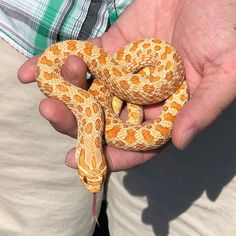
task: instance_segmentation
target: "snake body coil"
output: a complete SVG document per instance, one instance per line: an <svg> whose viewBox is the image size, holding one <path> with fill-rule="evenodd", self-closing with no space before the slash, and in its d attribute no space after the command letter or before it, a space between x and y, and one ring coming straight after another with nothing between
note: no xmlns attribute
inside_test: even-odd
<svg viewBox="0 0 236 236"><path fill-rule="evenodd" d="M131 150L149 150L158 148L169 140L176 115L188 99L187 85L184 79L184 69L182 60L174 48L162 40L151 38L132 43L121 49L115 55L110 56L100 48L88 42L73 40L64 41L50 46L40 57L37 68L37 82L40 89L46 96L58 99L66 104L76 117L78 124L78 143L76 149L76 156L78 163L79 175L81 180L90 191L95 193L99 191L102 185L106 172L106 164L103 152L102 144L103 134L105 134L106 143L115 147ZM70 55L76 55L83 59L95 79L88 92L71 84L62 78L61 73L61 68L66 59ZM148 123L142 124L142 119L139 115L140 111L140 106L160 102L165 100L162 110L156 119ZM129 116L132 121L122 121L114 110L112 103L114 96L129 103Z"/></svg>

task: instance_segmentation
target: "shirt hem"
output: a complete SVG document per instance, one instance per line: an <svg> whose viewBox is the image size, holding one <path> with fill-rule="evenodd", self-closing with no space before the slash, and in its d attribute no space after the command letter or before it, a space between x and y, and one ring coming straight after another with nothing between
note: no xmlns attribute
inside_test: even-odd
<svg viewBox="0 0 236 236"><path fill-rule="evenodd" d="M11 46L17 50L19 52L25 56L29 58L33 56L30 52L25 49L17 43L9 36L8 35L1 31L0 32L0 38L1 38L5 41Z"/></svg>

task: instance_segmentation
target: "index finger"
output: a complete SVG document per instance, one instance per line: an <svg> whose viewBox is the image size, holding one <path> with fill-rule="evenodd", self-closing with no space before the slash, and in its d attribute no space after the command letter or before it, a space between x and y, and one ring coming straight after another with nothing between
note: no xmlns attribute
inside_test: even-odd
<svg viewBox="0 0 236 236"><path fill-rule="evenodd" d="M84 62L79 58L75 56L69 56L66 61L64 65L62 66L61 73L64 78L73 84L79 87L85 87L85 83L86 81L85 79L87 71L87 68ZM26 83L31 83L36 81L36 69L39 57L40 56L34 56L26 61L20 68L18 72L18 79L23 83L28 84Z"/></svg>
<svg viewBox="0 0 236 236"><path fill-rule="evenodd" d="M35 82L36 78L36 67L38 62L39 56L35 56L29 59L23 64L21 66L19 69L18 74L18 78L20 81L20 82L28 84L27 83Z"/></svg>

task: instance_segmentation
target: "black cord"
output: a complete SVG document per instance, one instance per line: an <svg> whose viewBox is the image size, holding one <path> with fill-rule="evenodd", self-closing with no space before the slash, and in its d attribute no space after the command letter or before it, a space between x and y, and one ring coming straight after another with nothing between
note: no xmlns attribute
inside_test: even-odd
<svg viewBox="0 0 236 236"><path fill-rule="evenodd" d="M114 7L116 15L116 18L118 18L117 6L116 5L116 0L113 0Z"/></svg>

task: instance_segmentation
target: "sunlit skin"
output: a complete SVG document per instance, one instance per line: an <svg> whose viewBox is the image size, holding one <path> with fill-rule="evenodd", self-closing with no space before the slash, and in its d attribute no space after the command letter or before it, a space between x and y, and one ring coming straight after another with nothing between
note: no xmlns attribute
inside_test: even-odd
<svg viewBox="0 0 236 236"><path fill-rule="evenodd" d="M111 54L115 52L121 47L137 39L149 37L156 37L161 38L174 45L184 60L186 72L186 79L190 88L191 97L189 101L179 113L175 122L172 137L172 141L177 148L184 149L193 138L198 133L204 129L215 120L228 105L235 99L236 91L236 71L235 67L236 57L236 6L235 1L229 0L224 1L216 0L146 0L144 9L143 4L144 0L136 0L125 12L110 29L99 38L93 39L92 42L98 45ZM40 105L40 112L54 127L58 131L76 138L77 125L73 115L62 102L52 99L44 99ZM141 164L155 156L160 150L144 152L134 152L117 149L108 146L104 146L104 152L107 160L108 168L112 171L124 170ZM64 66L62 72L65 78L73 83L85 88L86 66L77 58L71 57ZM33 57L24 64L19 71L19 78L22 83L29 83L35 81L35 68L37 61L37 57ZM157 105L145 107L145 119L147 120L156 118L159 109ZM77 164L74 158L74 148L67 153L67 165L77 169ZM122 116L126 116L125 109Z"/></svg>

